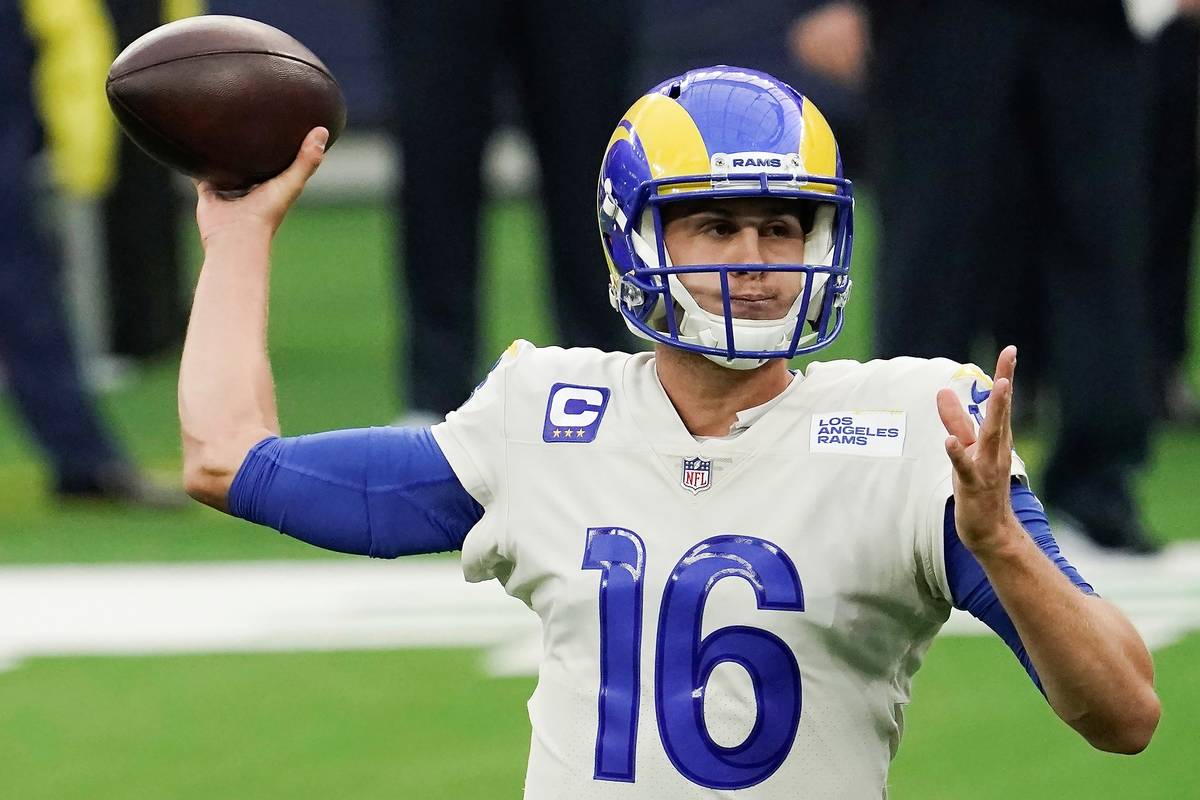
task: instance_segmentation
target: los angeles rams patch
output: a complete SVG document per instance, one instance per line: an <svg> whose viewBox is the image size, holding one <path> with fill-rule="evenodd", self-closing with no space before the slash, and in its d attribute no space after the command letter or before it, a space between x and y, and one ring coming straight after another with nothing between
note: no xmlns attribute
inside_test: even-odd
<svg viewBox="0 0 1200 800"><path fill-rule="evenodd" d="M586 443L595 439L610 397L610 388L556 383L550 389L543 429L543 441L549 443L567 442Z"/></svg>
<svg viewBox="0 0 1200 800"><path fill-rule="evenodd" d="M847 411L817 413L812 416L810 432L810 452L848 454L876 457L902 457L906 423L906 413L902 411Z"/></svg>

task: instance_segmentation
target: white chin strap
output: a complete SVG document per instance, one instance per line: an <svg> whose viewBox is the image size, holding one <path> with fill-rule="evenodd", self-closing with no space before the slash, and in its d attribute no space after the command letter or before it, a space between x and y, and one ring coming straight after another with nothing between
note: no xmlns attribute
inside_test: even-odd
<svg viewBox="0 0 1200 800"><path fill-rule="evenodd" d="M704 311L675 274L667 276L677 321L678 339L684 343L725 350L729 347L724 315ZM732 326L734 346L740 351L783 351L789 348L795 332L804 295L802 291L784 317L772 320L733 319ZM826 265L832 258L832 235L833 207L822 207L817 210L813 230L806 239L806 248L824 254L817 264ZM659 262L652 214L643 212L641 227L631 237L635 252L647 266L655 267ZM813 287L806 317L808 322L814 322L819 318L828 274L821 273L813 276ZM706 358L724 367L740 370L754 369L766 363L766 358L729 358L724 355L703 353ZM669 332L666 303L659 303L648 321L656 329L664 333ZM627 320L627 326L637 336L654 341ZM797 344L802 345L816 338L816 332L801 336ZM666 266L672 266L670 255L664 248Z"/></svg>

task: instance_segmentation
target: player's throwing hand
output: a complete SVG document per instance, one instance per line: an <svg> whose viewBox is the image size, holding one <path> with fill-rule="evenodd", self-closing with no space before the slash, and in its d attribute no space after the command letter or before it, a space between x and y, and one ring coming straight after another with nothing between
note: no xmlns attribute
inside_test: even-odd
<svg viewBox="0 0 1200 800"><path fill-rule="evenodd" d="M211 237L219 231L249 228L272 235L277 230L288 210L301 193L305 184L322 162L329 133L324 127L317 127L310 131L303 142L294 161L283 173L254 187L244 195L234 195L219 191L208 181L196 182L198 195L197 220L202 242L206 248Z"/></svg>
<svg viewBox="0 0 1200 800"><path fill-rule="evenodd" d="M1017 348L1010 345L1002 350L996 363L995 380L988 403L989 412L977 432L955 392L944 388L937 394L937 405L942 422L950 435L945 442L946 451L953 465L956 530L966 546L977 554L1002 546L1023 530L1011 511L1010 492L1012 450L1011 407Z"/></svg>

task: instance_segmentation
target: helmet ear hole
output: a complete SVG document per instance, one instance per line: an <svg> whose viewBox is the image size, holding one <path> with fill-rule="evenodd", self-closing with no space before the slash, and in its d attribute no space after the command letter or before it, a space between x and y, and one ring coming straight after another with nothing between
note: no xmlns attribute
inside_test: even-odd
<svg viewBox="0 0 1200 800"><path fill-rule="evenodd" d="M681 94L681 83L675 81L669 88L666 94L667 97L671 99L678 99Z"/></svg>

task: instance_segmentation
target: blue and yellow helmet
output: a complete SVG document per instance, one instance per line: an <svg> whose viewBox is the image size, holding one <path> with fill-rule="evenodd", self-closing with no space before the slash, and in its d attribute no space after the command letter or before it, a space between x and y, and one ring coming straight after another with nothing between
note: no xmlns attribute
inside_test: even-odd
<svg viewBox="0 0 1200 800"><path fill-rule="evenodd" d="M786 84L762 72L726 66L693 70L654 87L627 111L610 140L602 163L598 189L598 220L610 277L610 299L635 335L701 354L720 364L735 368L753 368L772 358L789 358L825 347L839 334L851 285L849 274L853 233L852 183L844 178L838 148L830 126L811 101ZM787 316L778 320L740 320L731 316L728 273L746 270L746 264L672 265L664 244L660 206L678 200L762 196L807 200L817 203L812 230L806 235L806 264L764 264L761 269L805 273L803 289ZM702 310L677 278L679 273L704 271L720 275L725 313L719 316Z"/></svg>

